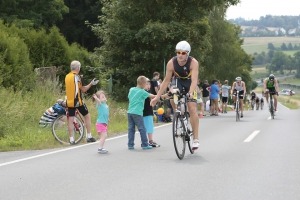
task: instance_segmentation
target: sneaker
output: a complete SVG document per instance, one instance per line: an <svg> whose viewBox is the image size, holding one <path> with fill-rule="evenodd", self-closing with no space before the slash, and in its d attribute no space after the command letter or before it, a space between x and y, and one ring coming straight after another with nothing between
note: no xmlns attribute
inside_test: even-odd
<svg viewBox="0 0 300 200"><path fill-rule="evenodd" d="M130 150L133 150L134 148L134 146L128 146L129 151Z"/></svg>
<svg viewBox="0 0 300 200"><path fill-rule="evenodd" d="M87 142L96 142L96 139L92 137L91 138L87 138Z"/></svg>
<svg viewBox="0 0 300 200"><path fill-rule="evenodd" d="M149 145L147 146L142 147L142 149L147 150L148 149L152 149L152 146Z"/></svg>
<svg viewBox="0 0 300 200"><path fill-rule="evenodd" d="M197 150L200 144L198 139L194 139L196 140L193 140L192 150Z"/></svg>
<svg viewBox="0 0 300 200"><path fill-rule="evenodd" d="M159 145L155 142L154 141L150 141L149 144L150 146L155 147L160 147L160 145Z"/></svg>
<svg viewBox="0 0 300 200"><path fill-rule="evenodd" d="M241 118L243 118L243 114L241 114Z"/></svg>
<svg viewBox="0 0 300 200"><path fill-rule="evenodd" d="M98 153L99 153L103 154L108 152L106 149L102 148L98 148Z"/></svg>
<svg viewBox="0 0 300 200"><path fill-rule="evenodd" d="M75 145L75 141L73 141L71 142L70 140L70 145Z"/></svg>

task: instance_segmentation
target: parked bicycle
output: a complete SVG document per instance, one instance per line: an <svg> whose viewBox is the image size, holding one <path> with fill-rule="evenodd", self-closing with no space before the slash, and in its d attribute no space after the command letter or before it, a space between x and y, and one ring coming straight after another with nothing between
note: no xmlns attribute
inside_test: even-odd
<svg viewBox="0 0 300 200"><path fill-rule="evenodd" d="M190 122L190 116L187 107L187 102L188 98L185 94L184 87L182 93L179 92L179 89L175 88L173 88L173 93L174 103L176 104L176 108L177 108L174 114L173 121L172 129L173 135L173 140L175 151L177 156L180 160L184 158L185 153L186 143L188 143L189 150L192 155L194 151L193 149L192 151L193 137L193 133L192 128Z"/></svg>
<svg viewBox="0 0 300 200"><path fill-rule="evenodd" d="M52 133L56 140L63 144L70 144L70 137L68 129L68 119L69 117L67 107L66 109L66 114L60 115L53 121L52 128ZM81 140L86 134L85 135L86 131L85 122L82 116L76 108L73 124L74 134L74 140L75 144L79 143Z"/></svg>

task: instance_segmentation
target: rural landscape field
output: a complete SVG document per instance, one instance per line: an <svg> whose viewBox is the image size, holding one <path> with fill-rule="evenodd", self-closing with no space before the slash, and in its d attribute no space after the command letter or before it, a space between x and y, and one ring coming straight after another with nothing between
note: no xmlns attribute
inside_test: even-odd
<svg viewBox="0 0 300 200"><path fill-rule="evenodd" d="M280 47L284 42L287 46L289 42L290 43L293 45L297 44L298 46L300 43L300 37L288 37L285 36L281 37L246 37L242 39L244 39L244 43L242 46L242 47L247 53L251 54L256 53L254 52L260 53L263 51L268 52L268 43L272 43L275 47ZM297 51L284 51L289 55L291 55Z"/></svg>

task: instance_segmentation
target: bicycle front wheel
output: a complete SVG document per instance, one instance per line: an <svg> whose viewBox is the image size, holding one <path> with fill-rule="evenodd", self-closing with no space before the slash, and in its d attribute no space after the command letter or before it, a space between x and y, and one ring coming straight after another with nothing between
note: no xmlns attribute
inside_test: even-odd
<svg viewBox="0 0 300 200"><path fill-rule="evenodd" d="M239 103L238 102L236 103L236 121L240 121L240 115L239 115ZM238 101L238 100L237 100Z"/></svg>
<svg viewBox="0 0 300 200"><path fill-rule="evenodd" d="M185 144L186 146L185 139L184 129L183 126L184 126L183 121L180 117L179 113L175 113L174 115L173 122L173 126L172 130L173 134L173 140L175 151L177 156L180 160L183 159L185 152Z"/></svg>
<svg viewBox="0 0 300 200"><path fill-rule="evenodd" d="M65 115L60 115L62 116L58 116L54 121L52 125L52 133L56 140L63 144L70 144L70 138L68 130L68 125L67 116ZM74 133L74 140L75 144L79 143L83 137L84 135L84 126L81 121L76 115L74 118L74 121L72 125Z"/></svg>
<svg viewBox="0 0 300 200"><path fill-rule="evenodd" d="M185 141L188 143L188 147L191 154L195 153L194 152L194 151L192 148L194 134L193 133L192 127L190 123L190 116L188 111L186 114L187 122L188 120L187 128L185 136Z"/></svg>

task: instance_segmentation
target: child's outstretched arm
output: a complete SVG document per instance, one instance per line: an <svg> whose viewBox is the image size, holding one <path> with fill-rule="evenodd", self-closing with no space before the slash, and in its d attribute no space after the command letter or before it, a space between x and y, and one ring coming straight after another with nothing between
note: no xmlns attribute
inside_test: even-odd
<svg viewBox="0 0 300 200"><path fill-rule="evenodd" d="M149 93L149 98L152 99L156 97L156 95L150 94Z"/></svg>
<svg viewBox="0 0 300 200"><path fill-rule="evenodd" d="M101 103L100 99L95 95L97 94L94 94L93 97L99 106Z"/></svg>

